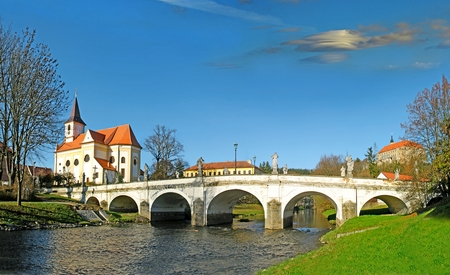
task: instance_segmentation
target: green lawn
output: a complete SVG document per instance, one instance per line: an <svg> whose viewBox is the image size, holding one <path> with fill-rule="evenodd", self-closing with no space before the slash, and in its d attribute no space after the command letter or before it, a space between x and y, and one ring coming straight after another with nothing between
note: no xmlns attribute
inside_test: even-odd
<svg viewBox="0 0 450 275"><path fill-rule="evenodd" d="M234 216L236 216L242 218L247 218L260 219L260 218L264 219L264 210L261 204L236 204L234 207L232 212Z"/></svg>
<svg viewBox="0 0 450 275"><path fill-rule="evenodd" d="M257 274L450 274L450 204L445 204L420 215L414 214L406 216L386 215L365 215L351 219L341 227L327 234L322 239L328 243L317 250L311 252L286 261L280 264Z"/></svg>
<svg viewBox="0 0 450 275"><path fill-rule="evenodd" d="M23 202L21 206L17 206L16 202L0 202L0 224L7 224L24 225L32 223L48 224L67 223L79 223L84 221L71 206L67 204L55 203L51 202L47 203L39 202Z"/></svg>

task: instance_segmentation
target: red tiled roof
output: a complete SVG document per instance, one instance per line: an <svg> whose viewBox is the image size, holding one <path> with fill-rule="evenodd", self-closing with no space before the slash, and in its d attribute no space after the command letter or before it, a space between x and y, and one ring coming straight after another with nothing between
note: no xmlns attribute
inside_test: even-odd
<svg viewBox="0 0 450 275"><path fill-rule="evenodd" d="M388 180L394 180L395 178L395 173L387 172L381 172L379 176L378 176L379 178L381 174L385 176ZM400 174L398 180L403 181L409 181L413 180L413 178L412 176L404 175Z"/></svg>
<svg viewBox="0 0 450 275"><path fill-rule="evenodd" d="M403 141L395 142L383 147L379 152L380 153L386 152L389 151L402 147L412 147L421 148L423 147L419 144L415 142L407 140L401 140Z"/></svg>
<svg viewBox="0 0 450 275"><path fill-rule="evenodd" d="M202 165L202 169L205 170L223 169L226 168L230 169L234 169L234 166L235 162L233 161L227 161L225 162L217 162L205 163ZM237 161L236 164L236 168L253 168L254 166L247 161ZM198 169L197 165L195 165L183 170L186 171L197 171ZM259 168L255 166L256 169L260 169Z"/></svg>
<svg viewBox="0 0 450 275"><path fill-rule="evenodd" d="M100 164L103 169L110 170L115 170L115 167L113 166L106 160L98 158L95 158L96 161Z"/></svg>
<svg viewBox="0 0 450 275"><path fill-rule="evenodd" d="M133 145L142 149L133 132L129 124L119 126L100 130L96 131L90 130L89 131L94 141L95 142L111 146L112 145ZM86 134L84 133L78 136L71 142L64 143L58 146L56 151L58 152L81 148L81 144L84 139Z"/></svg>

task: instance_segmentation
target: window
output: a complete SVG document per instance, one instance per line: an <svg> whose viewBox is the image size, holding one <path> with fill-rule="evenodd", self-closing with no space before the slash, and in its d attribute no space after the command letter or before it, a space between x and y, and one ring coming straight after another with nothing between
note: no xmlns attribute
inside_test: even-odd
<svg viewBox="0 0 450 275"><path fill-rule="evenodd" d="M137 158L133 159L133 164L136 165L137 165L137 159L135 159Z"/></svg>
<svg viewBox="0 0 450 275"><path fill-rule="evenodd" d="M121 157L121 163L125 163L125 157Z"/></svg>
<svg viewBox="0 0 450 275"><path fill-rule="evenodd" d="M87 153L84 158L84 162L89 162L90 161L90 157Z"/></svg>
<svg viewBox="0 0 450 275"><path fill-rule="evenodd" d="M67 134L70 135L71 126L69 125L68 124L67 130Z"/></svg>
<svg viewBox="0 0 450 275"><path fill-rule="evenodd" d="M70 165L70 160L67 160L65 164L68 168Z"/></svg>
<svg viewBox="0 0 450 275"><path fill-rule="evenodd" d="M76 166L78 166L79 162L79 160L77 159L75 159L74 164Z"/></svg>
<svg viewBox="0 0 450 275"><path fill-rule="evenodd" d="M123 179L125 176L125 169L121 169L121 175Z"/></svg>
<svg viewBox="0 0 450 275"><path fill-rule="evenodd" d="M111 156L109 161L111 164L115 162L115 160L114 156Z"/></svg>

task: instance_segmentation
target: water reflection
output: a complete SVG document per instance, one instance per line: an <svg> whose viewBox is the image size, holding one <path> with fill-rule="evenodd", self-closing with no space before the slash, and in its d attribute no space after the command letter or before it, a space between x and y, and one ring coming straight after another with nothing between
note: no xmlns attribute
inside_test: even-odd
<svg viewBox="0 0 450 275"><path fill-rule="evenodd" d="M265 230L263 220L253 220L249 222L240 222L236 219L232 225L205 227L193 227L188 223L181 222L146 225L131 224L124 226L110 226L75 228L71 229L6 232L0 231L0 274L167 274L252 274L261 269L316 248L320 245L317 239L327 231L315 232L303 232L291 229L279 230ZM294 220L294 229L298 226L313 227L305 223L308 218L315 217L307 213L299 213ZM318 226L322 223L314 222Z"/></svg>
<svg viewBox="0 0 450 275"><path fill-rule="evenodd" d="M304 209L306 210L301 210L294 212L293 221L293 228L302 231L308 232L308 230L313 231L321 231L335 228L335 226L330 224L326 218L322 213L322 212L315 209Z"/></svg>

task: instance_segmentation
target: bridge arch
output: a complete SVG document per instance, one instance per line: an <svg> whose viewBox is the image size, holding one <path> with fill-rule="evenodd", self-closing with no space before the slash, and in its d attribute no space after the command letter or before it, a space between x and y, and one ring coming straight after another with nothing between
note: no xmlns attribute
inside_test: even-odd
<svg viewBox="0 0 450 275"><path fill-rule="evenodd" d="M336 198L333 195L318 191L304 191L299 193L290 195L287 199L285 204L282 209L283 209L283 227L285 228L292 225L293 221L293 212L295 205L301 198L314 195L321 196L327 199L334 207L336 211L336 218L338 218L338 213L341 213L341 208L340 208Z"/></svg>
<svg viewBox="0 0 450 275"><path fill-rule="evenodd" d="M246 195L251 195L255 196L262 205L265 213L266 213L266 205L263 204L261 197L253 192L249 189L243 188L235 188L223 190L215 194L212 199L208 202L206 206L207 208L206 225L213 225L229 223L233 223L233 215L232 213L234 206L240 198Z"/></svg>
<svg viewBox="0 0 450 275"><path fill-rule="evenodd" d="M149 206L150 214L150 222L169 221L177 221L190 220L192 215L192 202L190 198L184 193L176 189L167 189L162 191L155 194L152 198Z"/></svg>
<svg viewBox="0 0 450 275"><path fill-rule="evenodd" d="M86 204L88 204L100 206L100 201L95 196L91 196L86 200Z"/></svg>
<svg viewBox="0 0 450 275"><path fill-rule="evenodd" d="M130 213L139 212L139 208L137 203L132 197L125 195L119 195L114 197L111 201L109 205L109 210L111 211L125 213Z"/></svg>
<svg viewBox="0 0 450 275"><path fill-rule="evenodd" d="M382 201L388 206L391 213L396 214L407 214L409 211L408 205L403 201L403 198L395 194L386 193L376 194L378 193L374 193L370 192L372 193L367 194L358 202L357 209L357 215L359 216L363 206L370 200L375 198L380 200Z"/></svg>

